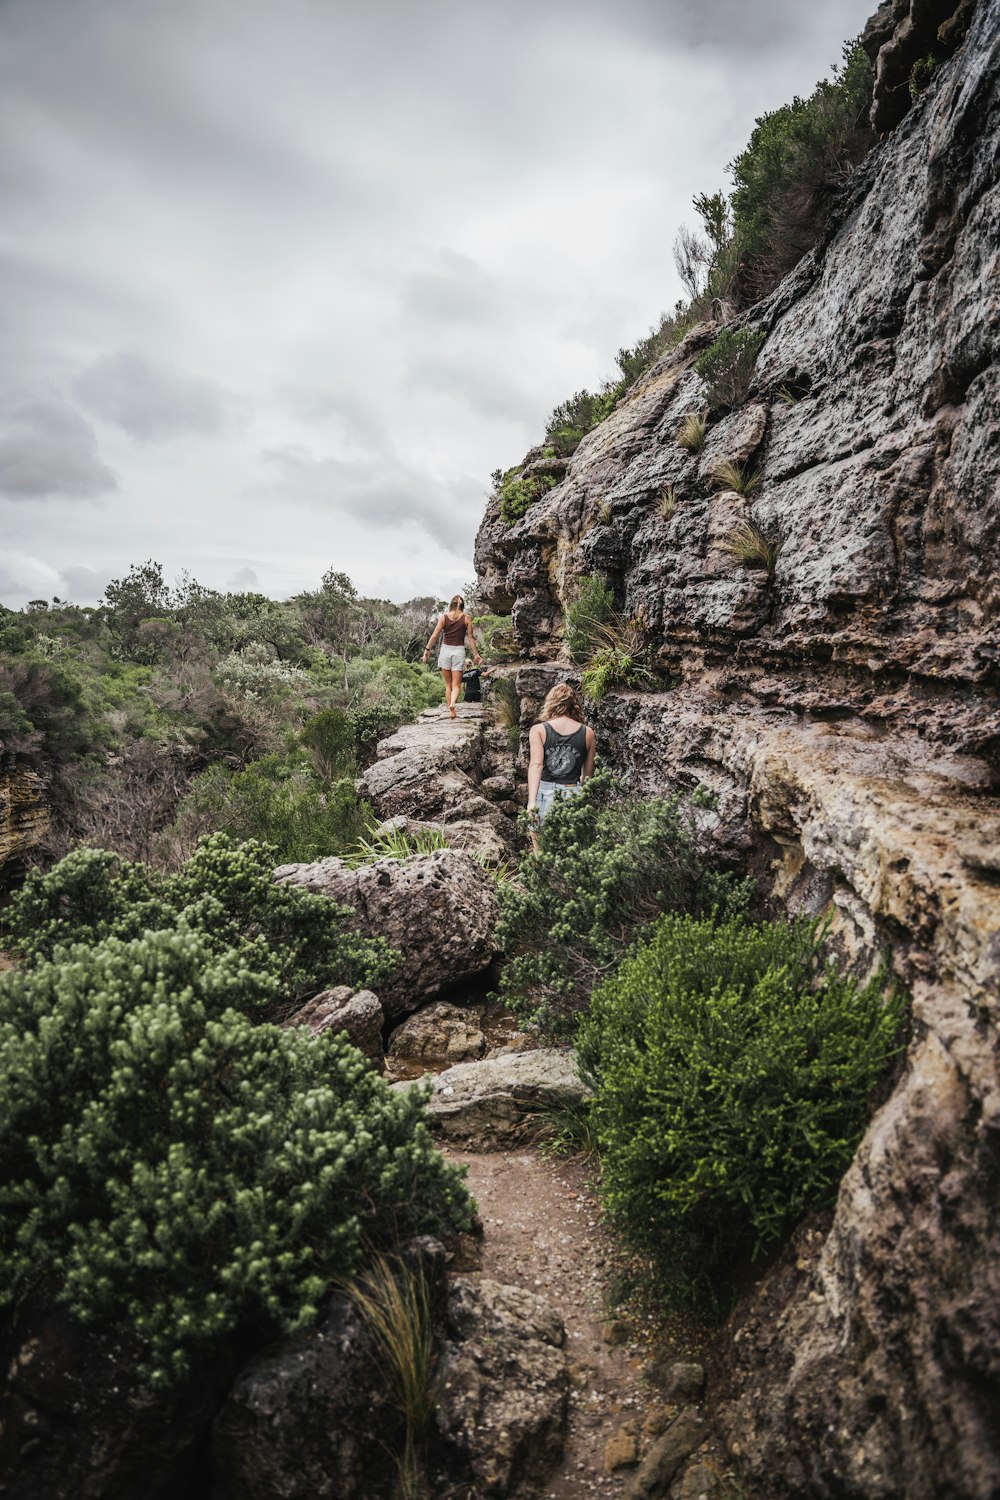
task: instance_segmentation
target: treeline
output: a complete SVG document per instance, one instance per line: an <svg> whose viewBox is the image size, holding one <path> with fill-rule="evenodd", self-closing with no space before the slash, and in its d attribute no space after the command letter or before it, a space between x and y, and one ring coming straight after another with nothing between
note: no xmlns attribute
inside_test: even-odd
<svg viewBox="0 0 1000 1500"><path fill-rule="evenodd" d="M580 390L556 407L547 421L541 455L526 474L524 463L492 474L503 518L511 525L560 478L560 462L570 457L585 435L607 417L638 378L707 316L726 321L768 294L821 237L840 189L877 141L868 121L873 82L872 65L858 41L844 45L842 64L810 94L758 118L746 148L727 167L734 184L732 192L700 193L692 201L699 221L696 230L683 225L674 240L674 259L686 296L633 346L619 349L616 359L619 374L596 391Z"/></svg>
<svg viewBox="0 0 1000 1500"><path fill-rule="evenodd" d="M354 794L353 779L373 755L376 740L443 697L440 677L421 668L419 657L439 601L427 596L401 605L361 596L345 573L330 569L317 587L280 603L257 593L222 593L184 577L170 585L160 564L149 560L109 584L97 608L37 600L22 611L0 611L0 750L40 768L47 781L52 823L46 854L54 859L80 843L100 846L168 868L178 868L205 832L218 830L271 843L281 859L309 859L349 848L368 825L368 814Z"/></svg>

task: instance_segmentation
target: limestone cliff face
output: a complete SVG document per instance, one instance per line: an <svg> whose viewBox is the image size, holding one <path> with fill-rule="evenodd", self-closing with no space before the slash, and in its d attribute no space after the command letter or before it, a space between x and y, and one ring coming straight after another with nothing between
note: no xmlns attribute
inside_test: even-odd
<svg viewBox="0 0 1000 1500"><path fill-rule="evenodd" d="M756 868L775 898L796 909L832 912L841 946L863 967L885 949L913 996L914 1032L900 1080L873 1123L846 1178L822 1253L792 1276L782 1316L750 1325L719 1422L743 1455L754 1495L922 1499L995 1495L1000 1478L1000 804L996 796L1000 748L1000 173L1000 2L979 0L964 43L852 180L826 238L745 322L765 334L748 403L712 425L700 454L675 443L682 416L705 405L693 361L719 330L706 324L651 370L579 448L561 482L509 529L491 506L477 540L477 570L495 609L511 608L525 665L518 680L530 707L555 677L573 675L561 658L562 615L584 574L601 573L613 583L623 612L643 615L661 663L677 685L663 694L624 692L606 697L595 714L601 751L638 791L711 785L718 805L707 830L724 856ZM721 546L745 517L782 545L773 574L736 565ZM872 25L875 54L896 44L934 6L891 2ZM712 473L722 458L759 467L763 483L751 500L717 487Z"/></svg>
<svg viewBox="0 0 1000 1500"><path fill-rule="evenodd" d="M6 765L0 760L0 871L10 861L15 861L37 847L48 830L50 818L45 801L43 779L36 770L14 764Z"/></svg>

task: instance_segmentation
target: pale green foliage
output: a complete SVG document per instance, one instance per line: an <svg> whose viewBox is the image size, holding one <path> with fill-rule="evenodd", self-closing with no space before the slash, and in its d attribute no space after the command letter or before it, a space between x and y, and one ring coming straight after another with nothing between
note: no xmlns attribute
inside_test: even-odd
<svg viewBox="0 0 1000 1500"><path fill-rule="evenodd" d="M404 860L415 855L424 855L449 847L446 837L438 829L422 828L411 834L402 828L385 828L377 827L366 837L360 837L354 847L343 857L348 865L355 868L388 858Z"/></svg>
<svg viewBox="0 0 1000 1500"><path fill-rule="evenodd" d="M219 684L231 691L250 698L259 698L271 695L284 696L307 685L310 679L305 671L289 663L278 659L273 648L261 642L255 641L221 659L215 669L215 677Z"/></svg>
<svg viewBox="0 0 1000 1500"><path fill-rule="evenodd" d="M818 926L805 920L749 925L737 917L725 922L673 914L661 918L646 943L594 994L577 1043L581 1074L596 1088L591 1117L602 1155L602 1193L607 1210L633 1245L656 1259L668 1300L724 1309L737 1263L779 1240L811 1206L831 1200L865 1126L868 1094L897 1046L902 1007L898 996L883 993L881 979L862 986L827 963Z"/></svg>
<svg viewBox="0 0 1000 1500"><path fill-rule="evenodd" d="M244 1014L277 999L275 979L250 967L245 951L216 951L189 930L67 949L59 962L28 966L0 977L0 1301L9 1304L37 1284L49 1285L81 1318L131 1322L145 1349L149 1379L165 1384L184 1372L192 1354L252 1318L265 1327L293 1329L310 1323L330 1282L360 1268L366 1243L390 1248L412 1234L467 1226L471 1209L456 1169L445 1164L430 1142L420 1095L391 1091L344 1037L253 1024Z"/></svg>
<svg viewBox="0 0 1000 1500"><path fill-rule="evenodd" d="M677 504L677 492L674 484L667 484L658 496L661 519L667 521L671 520L676 512Z"/></svg>
<svg viewBox="0 0 1000 1500"><path fill-rule="evenodd" d="M526 476L516 470L501 481L499 492L501 517L508 525L512 525L524 517L531 505L558 483L552 475L540 474Z"/></svg>
<svg viewBox="0 0 1000 1500"><path fill-rule="evenodd" d="M657 685L658 679L652 664L645 621L640 615L626 620L613 616L594 628L593 650L590 660L582 675L581 685L585 696L595 703L600 701L611 688L620 687L651 689Z"/></svg>

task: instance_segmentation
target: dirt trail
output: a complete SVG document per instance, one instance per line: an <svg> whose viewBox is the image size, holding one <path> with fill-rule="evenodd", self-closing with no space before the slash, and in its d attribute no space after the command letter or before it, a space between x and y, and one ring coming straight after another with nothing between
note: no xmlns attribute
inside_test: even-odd
<svg viewBox="0 0 1000 1500"><path fill-rule="evenodd" d="M642 1425L659 1432L669 1411L639 1375L649 1353L648 1330L624 1321L606 1309L605 1292L616 1269L615 1248L600 1219L597 1201L588 1185L588 1170L582 1162L543 1158L533 1150L485 1154L448 1149L447 1156L468 1166L468 1185L477 1201L484 1226L482 1273L503 1282L522 1286L546 1298L564 1317L572 1379L569 1431L563 1464L544 1492L546 1500L569 1500L583 1496L620 1497L632 1467L606 1472L606 1444L624 1428L633 1429L640 1447L649 1445Z"/></svg>

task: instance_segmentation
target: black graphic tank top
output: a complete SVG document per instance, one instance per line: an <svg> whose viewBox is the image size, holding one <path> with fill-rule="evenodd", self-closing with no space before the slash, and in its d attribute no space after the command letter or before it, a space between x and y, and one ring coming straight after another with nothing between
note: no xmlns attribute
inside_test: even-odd
<svg viewBox="0 0 1000 1500"><path fill-rule="evenodd" d="M545 738L542 780L564 785L572 785L579 782L581 770L586 758L586 727L582 725L574 732L564 735L555 730L550 722L544 724Z"/></svg>

